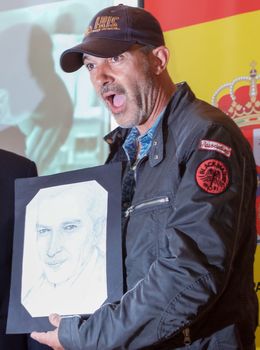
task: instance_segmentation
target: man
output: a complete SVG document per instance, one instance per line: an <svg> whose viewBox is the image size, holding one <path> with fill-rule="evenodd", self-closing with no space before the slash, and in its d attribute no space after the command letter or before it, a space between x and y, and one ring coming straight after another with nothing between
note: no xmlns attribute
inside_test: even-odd
<svg viewBox="0 0 260 350"><path fill-rule="evenodd" d="M23 262L22 303L33 317L48 316L53 310L64 315L80 313L88 314L93 312L107 299L106 280L106 265L105 256L107 201L107 191L95 181L87 181L66 185L55 186L41 189L27 206L26 210L25 233L25 244L24 255L28 258ZM30 254L34 243L36 247L36 252ZM34 273L32 266L37 266ZM32 271L36 278L31 278Z"/></svg>
<svg viewBox="0 0 260 350"><path fill-rule="evenodd" d="M10 287L11 272L12 250L13 236L14 216L14 182L16 178L34 177L38 174L34 163L25 158L10 152L2 150L0 150L0 164L1 168L0 177L0 220L1 234L0 257L0 275L1 279L0 298L0 350L34 350L38 349L40 350L47 349L47 347L37 343L23 334L21 335L6 335L6 326Z"/></svg>
<svg viewBox="0 0 260 350"><path fill-rule="evenodd" d="M186 83L174 85L166 70L169 54L165 46L161 29L157 21L147 12L142 9L120 5L102 10L92 20L86 35L81 44L64 52L61 58L61 65L66 72L76 71L84 62L96 91L105 102L120 126L106 138L111 148L108 162L122 161L125 166L122 185L124 219L123 223L125 282L125 295L115 304L105 304L86 320L77 316L70 318L61 318L57 315L51 315L50 320L57 329L47 333L32 333L32 337L56 349L179 349L189 345L189 349L254 349L254 333L257 321L257 300L253 287L253 264L256 240L255 223L255 203L256 177L254 160L249 146L239 130L230 119L218 110L196 98Z"/></svg>

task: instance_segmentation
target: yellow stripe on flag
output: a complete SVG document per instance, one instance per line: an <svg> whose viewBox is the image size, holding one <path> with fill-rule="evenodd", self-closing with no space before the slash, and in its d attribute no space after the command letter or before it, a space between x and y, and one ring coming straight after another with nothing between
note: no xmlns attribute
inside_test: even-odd
<svg viewBox="0 0 260 350"><path fill-rule="evenodd" d="M255 257L254 267L255 265L254 272L254 280L256 284L256 289L258 296L259 306L260 304L260 296L259 292L260 286L260 247L258 244ZM258 325L256 333L256 345L258 350L260 350L260 328Z"/></svg>
<svg viewBox="0 0 260 350"><path fill-rule="evenodd" d="M248 76L251 62L254 61L257 63L256 69L260 70L260 46L257 39L260 32L260 11L255 11L222 19L195 25L171 31L165 32L165 36L166 44L171 51L171 57L169 67L169 71L174 81L177 82L185 80L189 83L198 97L210 102L215 91L223 84L231 81L237 77L243 75Z"/></svg>

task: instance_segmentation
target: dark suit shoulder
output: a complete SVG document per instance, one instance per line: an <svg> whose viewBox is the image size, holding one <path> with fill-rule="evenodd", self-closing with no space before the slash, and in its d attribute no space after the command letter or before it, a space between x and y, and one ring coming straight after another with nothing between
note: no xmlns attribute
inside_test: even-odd
<svg viewBox="0 0 260 350"><path fill-rule="evenodd" d="M0 177L4 177L4 176L8 175L16 177L32 177L37 175L37 172L35 163L27 158L9 151L0 149Z"/></svg>

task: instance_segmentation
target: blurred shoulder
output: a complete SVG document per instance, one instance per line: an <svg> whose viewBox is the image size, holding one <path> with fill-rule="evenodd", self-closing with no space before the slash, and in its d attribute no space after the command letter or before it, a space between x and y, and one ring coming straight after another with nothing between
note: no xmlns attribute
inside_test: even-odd
<svg viewBox="0 0 260 350"><path fill-rule="evenodd" d="M6 150L0 149L0 171L6 170L8 172L16 171L17 172L24 172L28 173L29 176L35 176L37 173L36 166L34 162L25 157L12 152Z"/></svg>

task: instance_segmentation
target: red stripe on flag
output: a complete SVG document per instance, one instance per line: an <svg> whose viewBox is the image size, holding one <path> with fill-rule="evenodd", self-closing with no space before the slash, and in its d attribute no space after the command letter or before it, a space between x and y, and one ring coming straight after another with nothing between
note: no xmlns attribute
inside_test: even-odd
<svg viewBox="0 0 260 350"><path fill-rule="evenodd" d="M216 0L218 1L207 0L144 0L144 7L156 17L161 24L163 31L166 31L214 20L235 15L253 11L260 10L260 0Z"/></svg>

